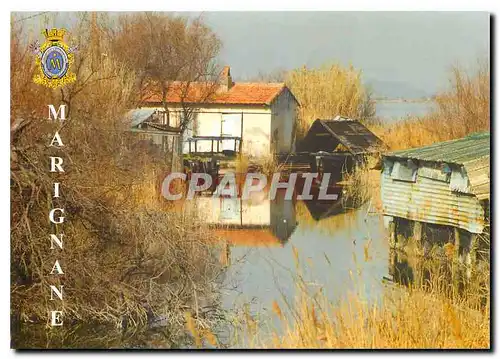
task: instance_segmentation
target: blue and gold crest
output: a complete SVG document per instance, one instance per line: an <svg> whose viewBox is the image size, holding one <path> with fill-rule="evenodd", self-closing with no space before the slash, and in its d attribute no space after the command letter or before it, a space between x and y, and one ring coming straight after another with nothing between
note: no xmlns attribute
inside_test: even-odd
<svg viewBox="0 0 500 359"><path fill-rule="evenodd" d="M37 42L33 46L33 50L37 56L36 63L39 68L39 73L35 74L33 81L38 84L52 88L56 88L76 81L76 75L70 72L70 67L74 60L74 49L71 48L62 40L67 30L54 28L50 30L47 29L41 32L45 36L46 40L40 47Z"/></svg>

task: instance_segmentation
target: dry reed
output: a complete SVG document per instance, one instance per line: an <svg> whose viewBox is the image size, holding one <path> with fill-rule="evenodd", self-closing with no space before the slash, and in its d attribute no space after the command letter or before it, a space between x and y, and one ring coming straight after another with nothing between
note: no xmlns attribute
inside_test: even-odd
<svg viewBox="0 0 500 359"><path fill-rule="evenodd" d="M338 115L354 118L362 121L369 120L374 114L373 104L369 97L369 93L362 84L361 71L355 69L351 66L346 68L333 64L314 69L309 69L305 67L288 72L286 76L286 82L298 100L300 104L297 128L297 139L302 138L305 134L314 120L318 118L332 118Z"/></svg>
<svg viewBox="0 0 500 359"><path fill-rule="evenodd" d="M92 34L105 32L105 24L83 12L68 42L80 47L74 68L78 81L60 91L45 91L31 81L34 69L28 46L21 40L22 29L12 27L11 68L11 294L14 347L72 347L83 344L73 325L83 323L94 326L105 325L107 334L139 330L159 318L168 323L164 332L166 342L174 345L184 333L184 312L192 309L197 325L213 325L217 306L213 285L220 268L215 251L206 240L211 234L194 216L170 210L160 193L160 185L170 165L147 141L141 141L128 131L122 117L136 79L111 52L105 35L97 43ZM66 327L56 339L39 337L28 328L36 325L43 334L49 310L63 310ZM46 121L48 103L67 105L68 119L62 124ZM66 220L62 225L52 225L47 219L50 208L64 207ZM52 154L64 158L62 174L49 173L48 160ZM50 250L50 233L65 233L64 251ZM64 286L64 301L50 301L50 284ZM59 149L47 146L57 129L65 146ZM49 275L56 259L60 261L65 276ZM53 198L53 184L60 181L61 198ZM97 62L92 61L94 53L107 54ZM100 347L106 347L106 337L101 337Z"/></svg>
<svg viewBox="0 0 500 359"><path fill-rule="evenodd" d="M490 327L489 266L478 267L463 290L457 290L445 273L456 269L442 268L456 264L419 264L421 281L416 284L412 284L407 288L392 284L386 287L383 297L377 301L369 300L358 293L352 293L336 302L330 302L322 289L312 294L301 281L296 281L297 293L295 303L291 308L283 309L273 301L273 311L278 317L282 330L271 329L271 333L260 332L251 340L255 348L284 348L387 349L486 349L490 347ZM368 246L365 250L365 260L371 260Z"/></svg>

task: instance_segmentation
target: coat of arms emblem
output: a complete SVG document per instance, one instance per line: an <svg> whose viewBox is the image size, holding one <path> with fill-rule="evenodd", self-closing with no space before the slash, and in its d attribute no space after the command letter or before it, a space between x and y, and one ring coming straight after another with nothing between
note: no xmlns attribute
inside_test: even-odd
<svg viewBox="0 0 500 359"><path fill-rule="evenodd" d="M34 76L33 81L37 84L43 85L53 89L76 81L76 75L70 72L70 67L74 60L74 55L75 49L68 46L63 40L66 30L54 28L50 30L47 29L41 32L47 40L40 46L37 41L33 46L33 50L37 56L36 63L39 68L38 73Z"/></svg>

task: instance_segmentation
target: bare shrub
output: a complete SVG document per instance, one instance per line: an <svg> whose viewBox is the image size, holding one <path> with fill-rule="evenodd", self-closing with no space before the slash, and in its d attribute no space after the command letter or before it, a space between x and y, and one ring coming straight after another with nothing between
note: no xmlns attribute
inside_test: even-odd
<svg viewBox="0 0 500 359"><path fill-rule="evenodd" d="M11 312L16 323L47 322L49 310L63 310L65 323L101 323L124 329L149 324L157 318L163 318L167 324L169 341L175 341L183 332L185 311L192 311L199 323L209 322L217 301L213 293L213 283L219 272L216 253L206 240L209 234L195 217L169 210L160 194L160 183L168 169L163 157L155 157L150 149L139 145L136 137L127 131L127 124L122 123L121 117L126 109L135 78L110 51L105 36L99 35L100 42L93 41L106 24L94 14L82 14L70 40L81 45L74 69L78 80L72 85L43 97L38 95L45 91L30 81L29 74L33 70L26 44L15 40L11 55L13 66L11 81L11 153ZM61 123L47 120L47 103L66 103L70 111L69 119ZM64 208L65 223L57 225L49 223L48 215L51 208ZM64 173L49 173L49 156L62 156ZM64 234L64 250L50 249L50 234ZM63 286L64 301L50 301L50 285ZM48 146L57 129L65 146L60 148ZM57 258L65 275L50 274ZM15 346L36 346L28 337L22 337ZM60 198L53 198L53 182L60 182ZM24 108L40 108L40 112L26 113ZM100 54L98 61L92 61L95 53ZM67 340L77 340L76 335Z"/></svg>

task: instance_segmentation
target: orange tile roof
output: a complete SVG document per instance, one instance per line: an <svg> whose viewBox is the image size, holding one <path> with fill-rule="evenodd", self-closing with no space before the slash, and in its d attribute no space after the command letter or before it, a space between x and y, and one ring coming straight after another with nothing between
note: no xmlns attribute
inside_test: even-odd
<svg viewBox="0 0 500 359"><path fill-rule="evenodd" d="M286 86L284 83L233 83L233 85L228 91L224 91L217 85L206 83L192 83L186 86L186 83L178 82L173 82L167 93L167 103L196 103L219 104L269 105L279 95ZM162 103L161 94L158 90L143 97L143 103Z"/></svg>
<svg viewBox="0 0 500 359"><path fill-rule="evenodd" d="M213 232L216 236L223 240L227 240L231 245L248 246L252 247L269 246L279 246L283 247L284 243L274 236L270 230L264 229L218 229Z"/></svg>

